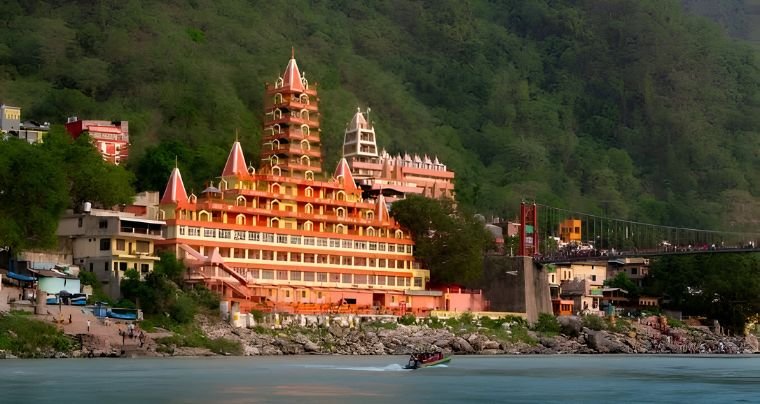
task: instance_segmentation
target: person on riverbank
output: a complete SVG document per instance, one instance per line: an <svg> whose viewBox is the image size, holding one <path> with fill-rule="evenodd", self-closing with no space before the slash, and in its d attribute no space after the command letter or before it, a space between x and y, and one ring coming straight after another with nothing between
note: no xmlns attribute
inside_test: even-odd
<svg viewBox="0 0 760 404"><path fill-rule="evenodd" d="M90 329L91 323L89 319L87 321L87 332L90 333Z"/></svg>

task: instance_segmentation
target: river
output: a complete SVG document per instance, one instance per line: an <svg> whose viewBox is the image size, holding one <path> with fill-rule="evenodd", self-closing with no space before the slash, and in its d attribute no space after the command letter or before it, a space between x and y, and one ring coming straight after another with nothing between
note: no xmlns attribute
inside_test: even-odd
<svg viewBox="0 0 760 404"><path fill-rule="evenodd" d="M592 356L455 356L448 366L408 371L401 367L407 358L395 356L353 357L341 356L127 359L0 360L0 402L5 403L176 403L425 403L499 402L524 403L577 402L671 402L675 403L756 402L760 399L760 356L675 356L596 355Z"/></svg>

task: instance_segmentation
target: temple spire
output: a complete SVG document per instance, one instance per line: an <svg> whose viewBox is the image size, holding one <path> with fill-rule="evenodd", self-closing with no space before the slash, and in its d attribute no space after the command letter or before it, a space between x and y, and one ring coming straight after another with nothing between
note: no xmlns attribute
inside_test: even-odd
<svg viewBox="0 0 760 404"><path fill-rule="evenodd" d="M222 173L222 177L238 176L237 177L248 175L248 170L245 163L245 160L240 142L236 140L233 145Z"/></svg>
<svg viewBox="0 0 760 404"><path fill-rule="evenodd" d="M160 202L161 204L182 203L188 203L188 198L179 169L175 166L172 172Z"/></svg>
<svg viewBox="0 0 760 404"><path fill-rule="evenodd" d="M347 161L345 158L342 158L339 163L336 169L334 177L340 179L343 189L348 190L356 190L357 188L354 179Z"/></svg>

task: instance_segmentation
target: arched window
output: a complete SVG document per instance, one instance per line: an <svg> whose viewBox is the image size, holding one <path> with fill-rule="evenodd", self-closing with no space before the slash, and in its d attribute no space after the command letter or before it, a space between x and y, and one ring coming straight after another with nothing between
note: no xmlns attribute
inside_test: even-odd
<svg viewBox="0 0 760 404"><path fill-rule="evenodd" d="M243 196L241 195L236 198L236 206L246 206L246 198Z"/></svg>
<svg viewBox="0 0 760 404"><path fill-rule="evenodd" d="M341 234L346 234L346 226L342 224L339 224L335 226L336 233Z"/></svg>
<svg viewBox="0 0 760 404"><path fill-rule="evenodd" d="M300 117L305 120L309 120L309 111L305 109L302 109L300 112Z"/></svg>
<svg viewBox="0 0 760 404"><path fill-rule="evenodd" d="M275 217L270 220L270 225L269 227L275 228L279 228L281 220L279 218Z"/></svg>
<svg viewBox="0 0 760 404"><path fill-rule="evenodd" d="M211 221L211 214L208 212L204 210L203 210L198 213L198 221Z"/></svg>
<svg viewBox="0 0 760 404"><path fill-rule="evenodd" d="M302 141L301 139L300 145L302 150L310 150L310 144L308 140L304 139Z"/></svg>
<svg viewBox="0 0 760 404"><path fill-rule="evenodd" d="M275 124L274 126L273 124L272 130L273 134L275 133L280 134L282 132L280 124Z"/></svg>
<svg viewBox="0 0 760 404"><path fill-rule="evenodd" d="M280 145L280 143L279 139L274 139L271 143L271 149L273 150L275 150L279 149Z"/></svg>
<svg viewBox="0 0 760 404"><path fill-rule="evenodd" d="M310 159L308 156L304 155L303 154L300 158L300 160L301 164L305 166L309 166L310 164Z"/></svg>
<svg viewBox="0 0 760 404"><path fill-rule="evenodd" d="M276 93L274 96L274 104L278 104L282 103L283 97L281 93Z"/></svg>
<svg viewBox="0 0 760 404"><path fill-rule="evenodd" d="M343 191L338 191L336 197L337 200L340 201L345 201L346 199L346 193ZM338 176L341 177L343 176Z"/></svg>
<svg viewBox="0 0 760 404"><path fill-rule="evenodd" d="M281 193L282 189L282 187L280 184L276 183L274 183L271 188L271 192L277 194Z"/></svg>
<svg viewBox="0 0 760 404"><path fill-rule="evenodd" d="M272 201L270 205L270 210L274 211L279 210L280 210L280 205L281 205L279 201L275 199L275 200Z"/></svg>
<svg viewBox="0 0 760 404"><path fill-rule="evenodd" d="M158 220L165 220L166 218L166 212L162 209L160 209L158 215Z"/></svg>
<svg viewBox="0 0 760 404"><path fill-rule="evenodd" d="M346 214L346 212L344 208L342 207L340 207L336 209L336 213L337 217L341 218L345 218Z"/></svg>
<svg viewBox="0 0 760 404"><path fill-rule="evenodd" d="M366 219L371 220L375 219L374 218L374 212L370 210L366 211Z"/></svg>
<svg viewBox="0 0 760 404"><path fill-rule="evenodd" d="M375 229L371 227L368 227L366 231L367 236L371 236L374 237L376 232L375 233Z"/></svg>
<svg viewBox="0 0 760 404"><path fill-rule="evenodd" d="M219 187L218 187L221 192L225 191L226 190L228 185L226 180L222 179L219 183Z"/></svg>
<svg viewBox="0 0 760 404"><path fill-rule="evenodd" d="M313 229L313 223L310 221L305 221L303 225L303 229L306 231L312 231Z"/></svg>
<svg viewBox="0 0 760 404"><path fill-rule="evenodd" d="M275 155L273 155L268 159L270 160L270 164L271 166L275 166L278 165L279 161L279 157Z"/></svg>
<svg viewBox="0 0 760 404"><path fill-rule="evenodd" d="M280 77L276 80L275 84L275 88L280 88L284 86L284 81L282 77Z"/></svg>
<svg viewBox="0 0 760 404"><path fill-rule="evenodd" d="M195 194L191 194L188 199L191 204L193 204L197 202L197 196Z"/></svg>
<svg viewBox="0 0 760 404"><path fill-rule="evenodd" d="M308 197L313 197L313 189L311 187L307 187L304 191L305 196Z"/></svg>
<svg viewBox="0 0 760 404"><path fill-rule="evenodd" d="M309 203L304 206L304 212L307 214L312 214L313 212L313 205Z"/></svg>
<svg viewBox="0 0 760 404"><path fill-rule="evenodd" d="M281 176L281 168L277 166L273 166L271 171L273 176Z"/></svg>
<svg viewBox="0 0 760 404"><path fill-rule="evenodd" d="M395 233L395 238L398 239L402 239L403 237L403 232L400 230L396 230Z"/></svg>
<svg viewBox="0 0 760 404"><path fill-rule="evenodd" d="M303 93L304 94L301 94L299 98L300 98L300 102L304 104L309 104L310 102L310 100L307 94Z"/></svg>
<svg viewBox="0 0 760 404"><path fill-rule="evenodd" d="M314 175L313 171L306 171L305 174L305 179L313 181L314 179Z"/></svg>
<svg viewBox="0 0 760 404"><path fill-rule="evenodd" d="M244 214L238 214L236 217L236 224L241 225L245 225L246 223L246 218Z"/></svg>
<svg viewBox="0 0 760 404"><path fill-rule="evenodd" d="M278 108L274 110L274 118L275 120L283 118L282 117L282 111Z"/></svg>
<svg viewBox="0 0 760 404"><path fill-rule="evenodd" d="M301 128L301 132L302 136L309 136L310 133L310 129L308 125L304 124L302 124L300 130Z"/></svg>

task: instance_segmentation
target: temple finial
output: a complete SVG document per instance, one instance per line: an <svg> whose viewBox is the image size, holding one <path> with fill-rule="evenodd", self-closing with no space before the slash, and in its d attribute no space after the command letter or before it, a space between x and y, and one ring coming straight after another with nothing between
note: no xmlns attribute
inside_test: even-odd
<svg viewBox="0 0 760 404"><path fill-rule="evenodd" d="M235 141L237 142L239 141L239 137L238 128L235 128Z"/></svg>
<svg viewBox="0 0 760 404"><path fill-rule="evenodd" d="M175 155L175 168L178 168L178 157L179 156Z"/></svg>
<svg viewBox="0 0 760 404"><path fill-rule="evenodd" d="M291 59L294 59L294 48L295 47L291 46Z"/></svg>

